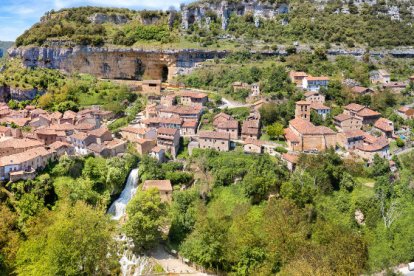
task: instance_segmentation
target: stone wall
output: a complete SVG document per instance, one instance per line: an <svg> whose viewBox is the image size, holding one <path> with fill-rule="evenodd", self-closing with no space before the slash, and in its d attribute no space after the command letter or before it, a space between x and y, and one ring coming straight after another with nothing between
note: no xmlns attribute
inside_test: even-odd
<svg viewBox="0 0 414 276"><path fill-rule="evenodd" d="M183 50L148 50L129 48L116 48L77 46L75 47L28 47L14 48L9 50L10 57L15 58L21 58L24 66L32 68L40 67L43 68L58 69L68 73L84 73L93 75L99 78L135 80L152 79L156 80L161 79L165 81L170 80L176 75L188 73L197 66L197 64L208 59L221 58L225 56L227 52L221 51Z"/></svg>

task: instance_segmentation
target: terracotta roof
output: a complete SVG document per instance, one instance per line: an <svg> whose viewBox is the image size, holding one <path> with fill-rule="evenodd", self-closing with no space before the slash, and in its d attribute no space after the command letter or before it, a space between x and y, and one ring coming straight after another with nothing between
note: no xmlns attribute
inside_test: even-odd
<svg viewBox="0 0 414 276"><path fill-rule="evenodd" d="M369 91L373 91L369 88L368 88L360 86L356 86L351 89L352 91L352 92L359 94L362 94L368 90Z"/></svg>
<svg viewBox="0 0 414 276"><path fill-rule="evenodd" d="M229 121L222 122L217 125L217 128L222 129L238 129L239 127L239 122L235 120L227 120Z"/></svg>
<svg viewBox="0 0 414 276"><path fill-rule="evenodd" d="M192 107L190 106L170 106L172 107L167 107L160 110L161 112L177 114L182 115L197 115L201 112L202 108L197 106Z"/></svg>
<svg viewBox="0 0 414 276"><path fill-rule="evenodd" d="M113 149L121 145L123 145L127 143L128 142L118 139L114 139L110 141L105 141L104 144L106 148Z"/></svg>
<svg viewBox="0 0 414 276"><path fill-rule="evenodd" d="M73 147L73 146L65 142L57 141L49 145L50 148L54 150L56 150L60 148L64 148Z"/></svg>
<svg viewBox="0 0 414 276"><path fill-rule="evenodd" d="M344 113L341 114L334 117L334 120L341 122L354 118L352 116Z"/></svg>
<svg viewBox="0 0 414 276"><path fill-rule="evenodd" d="M215 139L226 140L230 140L230 134L225 132L206 131L201 131L199 134L199 137L203 139Z"/></svg>
<svg viewBox="0 0 414 276"><path fill-rule="evenodd" d="M184 128L197 128L198 124L197 121L193 120L188 120L190 121L184 121L183 125L181 126Z"/></svg>
<svg viewBox="0 0 414 276"><path fill-rule="evenodd" d="M16 139L12 138L14 139L3 140L5 141L0 141L0 148L14 148L18 149L23 148L38 147L43 145L43 143L37 140L27 139Z"/></svg>
<svg viewBox="0 0 414 276"><path fill-rule="evenodd" d="M394 131L394 129L393 122L389 120L384 118L381 118L377 120L374 125L376 128L387 132Z"/></svg>
<svg viewBox="0 0 414 276"><path fill-rule="evenodd" d="M75 125L75 129L77 130L84 131L88 131L93 130L96 126L92 124L86 123L80 123L82 124Z"/></svg>
<svg viewBox="0 0 414 276"><path fill-rule="evenodd" d="M162 135L175 136L178 131L179 133L179 130L174 128L158 128L157 130L157 134L160 135Z"/></svg>
<svg viewBox="0 0 414 276"><path fill-rule="evenodd" d="M289 128L286 128L284 131L284 133L286 140L293 142L299 142L300 140L298 136Z"/></svg>
<svg viewBox="0 0 414 276"><path fill-rule="evenodd" d="M44 110L39 108L37 108L33 110L29 113L32 114L47 114L47 111Z"/></svg>
<svg viewBox="0 0 414 276"><path fill-rule="evenodd" d="M389 83L383 84L383 87L386 88L406 88L408 84L404 82L391 82Z"/></svg>
<svg viewBox="0 0 414 276"><path fill-rule="evenodd" d="M172 187L170 180L146 180L144 183L142 188L144 191L151 188L156 188L160 191L169 191L171 192L173 190Z"/></svg>
<svg viewBox="0 0 414 276"><path fill-rule="evenodd" d="M321 76L319 77L315 77L309 76L305 78L309 81L328 81L331 79L328 77Z"/></svg>
<svg viewBox="0 0 414 276"><path fill-rule="evenodd" d="M297 100L296 105L310 105L311 103L311 102L300 100L302 101L298 101Z"/></svg>
<svg viewBox="0 0 414 276"><path fill-rule="evenodd" d="M290 76L297 77L305 77L309 76L304 72L298 71L292 71L288 74L290 74Z"/></svg>
<svg viewBox="0 0 414 276"><path fill-rule="evenodd" d="M56 130L51 129L47 128L40 128L35 131L36 134L42 135L57 136L57 134Z"/></svg>
<svg viewBox="0 0 414 276"><path fill-rule="evenodd" d="M173 124L180 125L184 122L183 121L181 118L177 117L171 117L169 118L160 118L158 119L159 123L164 124Z"/></svg>
<svg viewBox="0 0 414 276"><path fill-rule="evenodd" d="M398 112L405 113L409 110L410 110L410 108L405 106L403 106L399 108L398 111Z"/></svg>
<svg viewBox="0 0 414 276"><path fill-rule="evenodd" d="M70 136L71 137L78 140L82 140L82 141L88 138L89 136L89 135L83 132L79 132L77 133L76 133Z"/></svg>
<svg viewBox="0 0 414 276"><path fill-rule="evenodd" d="M93 143L87 146L88 151L89 150L99 154L105 149L105 146L102 144Z"/></svg>
<svg viewBox="0 0 414 276"><path fill-rule="evenodd" d="M245 140L244 143L246 145L250 144L260 147L264 145L265 143L266 142L255 139L251 139L249 138Z"/></svg>
<svg viewBox="0 0 414 276"><path fill-rule="evenodd" d="M329 134L335 134L335 132L329 128L322 126L314 126L311 122L304 120L300 118L295 118L297 119L294 119L289 122L291 126L295 128L299 133L304 134L310 134L308 135L318 134L322 135Z"/></svg>
<svg viewBox="0 0 414 276"><path fill-rule="evenodd" d="M134 139L130 142L136 143L141 145L147 143L155 141L152 139Z"/></svg>
<svg viewBox="0 0 414 276"><path fill-rule="evenodd" d="M389 143L386 138L380 137L382 138L378 138L374 143L370 144L364 144L357 147L359 150L367 152L376 152L381 150L389 146Z"/></svg>
<svg viewBox="0 0 414 276"><path fill-rule="evenodd" d="M63 118L64 119L72 119L76 118L76 115L78 115L74 112L70 110L69 110L65 112L64 111Z"/></svg>
<svg viewBox="0 0 414 276"><path fill-rule="evenodd" d="M257 130L260 126L260 121L258 120L248 120L243 122L243 128L257 128Z"/></svg>
<svg viewBox="0 0 414 276"><path fill-rule="evenodd" d="M299 157L300 156L292 154L286 153L282 155L282 159L283 159L291 163L296 164L298 163Z"/></svg>
<svg viewBox="0 0 414 276"><path fill-rule="evenodd" d="M361 117L366 117L378 116L382 115L378 112L372 110L368 108L365 108L363 109L356 114Z"/></svg>
<svg viewBox="0 0 414 276"><path fill-rule="evenodd" d="M369 144L372 144L376 142L378 138L370 134L365 132L364 135L364 141Z"/></svg>
<svg viewBox="0 0 414 276"><path fill-rule="evenodd" d="M331 108L326 106L323 104L319 102L314 102L311 104L311 108L315 110L330 110Z"/></svg>
<svg viewBox="0 0 414 276"><path fill-rule="evenodd" d="M0 166L4 166L11 165L20 164L34 159L40 156L46 156L50 154L50 152L43 147L37 147L28 150L24 152L11 155L3 157L0 158Z"/></svg>
<svg viewBox="0 0 414 276"><path fill-rule="evenodd" d="M352 104L349 104L346 106L344 108L351 111L358 112L365 108L364 106L354 103L350 103Z"/></svg>
<svg viewBox="0 0 414 276"><path fill-rule="evenodd" d="M102 128L98 128L88 132L88 134L96 137L100 137L107 133L108 132L110 131L105 127L100 127Z"/></svg>
<svg viewBox="0 0 414 276"><path fill-rule="evenodd" d="M349 138L360 137L365 137L365 132L361 130L354 130L350 131L346 131L342 133L346 136L345 137Z"/></svg>
<svg viewBox="0 0 414 276"><path fill-rule="evenodd" d="M60 112L57 111L52 113L51 112L50 116L52 119L56 119L57 120L61 118L62 118L63 114Z"/></svg>
<svg viewBox="0 0 414 276"><path fill-rule="evenodd" d="M139 134L143 135L147 133L149 130L148 128L139 128L129 127L125 127L121 129L122 132L126 132L130 133Z"/></svg>
<svg viewBox="0 0 414 276"><path fill-rule="evenodd" d="M199 93L188 91L181 91L180 96L183 97L188 97L198 99L200 99L208 97L208 95L204 93Z"/></svg>
<svg viewBox="0 0 414 276"><path fill-rule="evenodd" d="M314 91L310 91L308 92L307 92L303 95L306 97L314 96L315 95L319 95L319 92Z"/></svg>
<svg viewBox="0 0 414 276"><path fill-rule="evenodd" d="M75 126L69 123L65 123L63 124L54 124L50 125L50 127L48 128L58 130L69 131L74 130Z"/></svg>
<svg viewBox="0 0 414 276"><path fill-rule="evenodd" d="M26 126L31 120L30 118L16 118L7 117L0 119L0 122L3 123L13 123L20 127Z"/></svg>

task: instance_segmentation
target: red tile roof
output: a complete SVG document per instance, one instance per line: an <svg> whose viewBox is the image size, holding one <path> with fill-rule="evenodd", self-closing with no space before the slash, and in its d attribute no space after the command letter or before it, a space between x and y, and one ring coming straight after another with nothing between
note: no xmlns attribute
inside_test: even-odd
<svg viewBox="0 0 414 276"><path fill-rule="evenodd" d="M227 120L229 121L222 122L217 125L217 128L220 129L238 129L239 127L239 122L235 120Z"/></svg>
<svg viewBox="0 0 414 276"><path fill-rule="evenodd" d="M199 133L199 137L203 139L215 139L226 140L230 140L230 134L226 132L222 132L208 131L202 131Z"/></svg>
<svg viewBox="0 0 414 276"><path fill-rule="evenodd" d="M318 110L330 110L331 108L326 106L323 104L319 102L313 102L311 105L311 109Z"/></svg>
<svg viewBox="0 0 414 276"><path fill-rule="evenodd" d="M284 134L286 139L287 140L291 142L297 142L297 144L300 140L298 136L289 128L287 128L284 130Z"/></svg>
<svg viewBox="0 0 414 276"><path fill-rule="evenodd" d="M352 116L344 113L341 114L334 117L334 120L341 122L354 118Z"/></svg>
<svg viewBox="0 0 414 276"><path fill-rule="evenodd" d="M198 124L197 121L193 120L188 120L190 121L184 121L183 125L181 126L184 128L197 128Z"/></svg>
<svg viewBox="0 0 414 276"><path fill-rule="evenodd" d="M290 125L303 135L303 134L316 135L335 134L335 133L332 129L322 126L314 126L311 122L304 120L300 118L297 118L290 121Z"/></svg>
<svg viewBox="0 0 414 276"><path fill-rule="evenodd" d="M394 129L393 122L389 120L384 118L381 118L377 120L374 125L376 128L387 132L394 131Z"/></svg>
<svg viewBox="0 0 414 276"><path fill-rule="evenodd" d="M162 135L175 136L178 131L179 133L179 130L174 128L158 128L157 130L157 134L160 135Z"/></svg>
<svg viewBox="0 0 414 276"><path fill-rule="evenodd" d="M351 103L344 107L346 110L355 111L353 112L358 112L365 108L364 106L354 103Z"/></svg>
<svg viewBox="0 0 414 276"><path fill-rule="evenodd" d="M370 117L378 116L382 115L378 112L372 110L368 108L365 108L363 109L357 113L357 116L364 117Z"/></svg>
<svg viewBox="0 0 414 276"><path fill-rule="evenodd" d="M296 164L298 163L299 157L300 156L292 154L286 153L282 155L282 159L283 159L291 163Z"/></svg>
<svg viewBox="0 0 414 276"><path fill-rule="evenodd" d="M144 183L142 188L144 191L151 188L156 188L160 191L167 191L171 192L172 190L172 186L170 180L146 180Z"/></svg>

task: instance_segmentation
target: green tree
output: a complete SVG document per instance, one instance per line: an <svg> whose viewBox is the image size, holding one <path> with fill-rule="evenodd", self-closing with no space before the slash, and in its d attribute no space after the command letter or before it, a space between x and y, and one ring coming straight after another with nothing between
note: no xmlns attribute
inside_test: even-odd
<svg viewBox="0 0 414 276"><path fill-rule="evenodd" d="M162 232L161 228L164 224L167 213L166 208L166 204L161 201L158 189L148 189L150 190L138 192L130 202L127 207L127 211L128 219L125 225L124 224L125 233L134 241L135 247L138 251L150 249L161 238Z"/></svg>
<svg viewBox="0 0 414 276"><path fill-rule="evenodd" d="M94 209L83 202L78 202L72 206L66 203L62 203L56 211L46 211L33 221L29 229L28 239L22 244L18 252L16 261L17 273L21 275L109 275L118 266L113 245L113 225L109 217L101 210Z"/></svg>
<svg viewBox="0 0 414 276"><path fill-rule="evenodd" d="M271 125L266 127L265 131L271 138L272 139L280 139L281 135L282 137L284 133L284 126L281 124L277 122L276 122Z"/></svg>

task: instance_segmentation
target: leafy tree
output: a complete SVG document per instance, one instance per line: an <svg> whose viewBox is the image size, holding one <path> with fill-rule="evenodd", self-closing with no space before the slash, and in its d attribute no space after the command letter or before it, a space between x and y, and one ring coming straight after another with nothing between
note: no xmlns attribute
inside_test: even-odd
<svg viewBox="0 0 414 276"><path fill-rule="evenodd" d="M149 249L154 246L161 237L162 231L161 227L164 225L164 221L166 217L166 204L162 202L159 193L158 189L149 189L149 190L140 192L131 200L127 207L128 220L124 226L125 233L134 241L135 247L138 251Z"/></svg>
<svg viewBox="0 0 414 276"><path fill-rule="evenodd" d="M282 135L283 137L284 131L284 126L281 124L277 122L276 122L271 125L267 126L265 130L268 135L273 139L279 139Z"/></svg>
<svg viewBox="0 0 414 276"><path fill-rule="evenodd" d="M104 213L104 211L94 209L83 202L78 202L72 206L66 203L61 204L55 212L46 211L33 221L29 228L28 240L24 241L19 249L16 260L17 273L24 275L95 275L96 273L105 275L110 274L113 269L117 267L116 255L113 250L113 226L111 220Z"/></svg>

